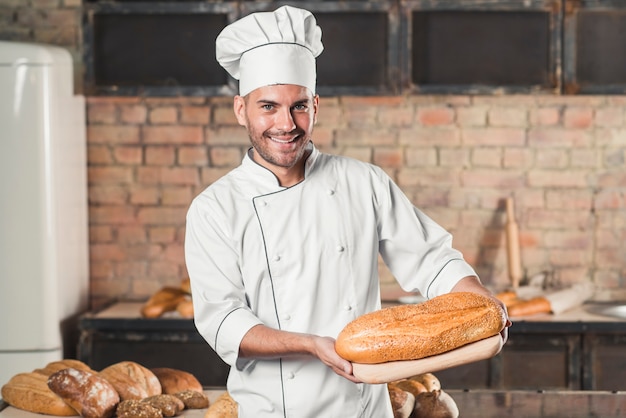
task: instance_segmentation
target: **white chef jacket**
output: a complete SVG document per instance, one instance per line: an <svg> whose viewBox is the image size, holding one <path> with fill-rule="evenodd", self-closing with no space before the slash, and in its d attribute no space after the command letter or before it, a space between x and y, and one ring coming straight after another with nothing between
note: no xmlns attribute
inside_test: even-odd
<svg viewBox="0 0 626 418"><path fill-rule="evenodd" d="M428 298L448 291L462 278L476 273L451 246L451 235L413 206L393 181L378 167L349 158L321 153L311 144L305 166L305 180L291 187L282 187L270 171L254 162L248 152L241 165L211 185L195 198L188 211L185 244L186 262L191 281L196 327L214 350L231 368L227 384L228 390L238 404L240 418L282 417L311 418L353 417L384 418L393 416L386 385L355 384L338 375L316 358L306 356L267 360L238 358L240 340L254 325L261 324L280 330L336 337L347 323L366 313L381 308L377 259L378 252L405 291L419 291Z"/></svg>

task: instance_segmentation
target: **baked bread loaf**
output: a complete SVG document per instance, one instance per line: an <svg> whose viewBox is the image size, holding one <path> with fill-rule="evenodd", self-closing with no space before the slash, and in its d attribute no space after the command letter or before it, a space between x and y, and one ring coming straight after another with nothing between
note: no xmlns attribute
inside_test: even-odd
<svg viewBox="0 0 626 418"><path fill-rule="evenodd" d="M90 418L110 418L115 412L116 407L120 400L119 395L113 386L105 379L94 372L87 371L70 368L66 368L51 375L48 379L48 387L79 413L81 417Z"/></svg>
<svg viewBox="0 0 626 418"><path fill-rule="evenodd" d="M187 297L184 299L177 305L176 310L183 318L188 318L190 319L194 317L194 312L192 299L189 297Z"/></svg>
<svg viewBox="0 0 626 418"><path fill-rule="evenodd" d="M142 399L147 397L161 394L162 390L159 380L150 370L135 362L129 361L122 361L109 366L100 371L100 376L104 377L116 390L120 396L121 400Z"/></svg>
<svg viewBox="0 0 626 418"><path fill-rule="evenodd" d="M161 385L163 394L174 394L186 390L193 390L199 392L203 392L202 386L194 375L185 371L177 369L162 367L164 368L155 368L151 369L158 379Z"/></svg>
<svg viewBox="0 0 626 418"><path fill-rule="evenodd" d="M155 293L145 302L141 309L141 316L148 318L157 318L163 315L164 313L174 311L179 303L185 299L188 294L180 288L170 287L166 286Z"/></svg>
<svg viewBox="0 0 626 418"><path fill-rule="evenodd" d="M49 377L41 373L29 372L31 373L21 373L14 376L1 388L1 396L4 401L14 407L26 411L40 414L60 416L74 416L78 415L77 411L69 405L49 388L47 382Z"/></svg>
<svg viewBox="0 0 626 418"><path fill-rule="evenodd" d="M209 400L207 396L203 393L192 390L183 390L185 391L178 392L173 395L182 401L184 405L185 409L203 409L209 407Z"/></svg>
<svg viewBox="0 0 626 418"><path fill-rule="evenodd" d="M203 418L238 418L238 407L236 402L232 398L228 392L225 392L217 398L207 410Z"/></svg>
<svg viewBox="0 0 626 418"><path fill-rule="evenodd" d="M81 361L73 359L61 359L63 360L54 361L49 363L43 368L35 369L34 372L49 376L56 372L66 368L73 368L78 370L93 371L88 365Z"/></svg>
<svg viewBox="0 0 626 418"><path fill-rule="evenodd" d="M166 394L161 394L159 395L151 396L144 399L140 402L146 403L150 405L155 408L159 409L164 417L172 417L178 415L184 408L184 404L181 400L176 397L172 395Z"/></svg>
<svg viewBox="0 0 626 418"><path fill-rule="evenodd" d="M490 297L470 292L456 292L439 296L420 304L395 306L383 309L363 315L346 325L336 339L335 348L337 353L348 361L365 364L373 364L405 360L415 360L447 352L465 345L496 335L504 328L506 321L505 313L497 302Z"/></svg>
<svg viewBox="0 0 626 418"><path fill-rule="evenodd" d="M532 315L543 313L550 313L552 309L550 301L547 298L540 296L523 301L519 302L507 308L509 315L513 317L517 316L521 316Z"/></svg>
<svg viewBox="0 0 626 418"><path fill-rule="evenodd" d="M393 383L389 383L388 386L388 391L391 403L394 418L409 418L414 410L415 402L415 396L410 392L404 390Z"/></svg>
<svg viewBox="0 0 626 418"><path fill-rule="evenodd" d="M160 409L154 407L147 403L137 400L124 400L117 405L116 410L116 418L162 418L163 415Z"/></svg>

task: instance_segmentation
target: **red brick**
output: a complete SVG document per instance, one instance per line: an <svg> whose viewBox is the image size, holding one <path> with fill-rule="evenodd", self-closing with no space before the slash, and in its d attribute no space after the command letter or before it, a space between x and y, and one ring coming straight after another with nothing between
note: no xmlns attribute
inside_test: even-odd
<svg viewBox="0 0 626 418"><path fill-rule="evenodd" d="M90 260L99 261L121 261L126 259L126 253L121 245L115 244L100 244L98 243L90 245Z"/></svg>
<svg viewBox="0 0 626 418"><path fill-rule="evenodd" d="M227 167L218 168L210 167L205 167L201 169L201 179L202 187L199 189L203 189L228 173L233 168Z"/></svg>
<svg viewBox="0 0 626 418"><path fill-rule="evenodd" d="M316 126L315 130L314 130L312 142L319 148L322 147L332 147L334 140L334 132L335 132L333 128L327 128Z"/></svg>
<svg viewBox="0 0 626 418"><path fill-rule="evenodd" d="M428 166L432 167L437 165L437 151L433 147L421 148L410 147L406 149L405 153L406 155L406 167L418 167L423 166L428 167Z"/></svg>
<svg viewBox="0 0 626 418"><path fill-rule="evenodd" d="M597 108L595 114L594 125L598 127L621 127L624 122L624 109L621 107L604 107L602 108Z"/></svg>
<svg viewBox="0 0 626 418"><path fill-rule="evenodd" d="M611 229L597 229L596 231L595 240L597 248L617 248L621 247L623 240L615 230Z"/></svg>
<svg viewBox="0 0 626 418"><path fill-rule="evenodd" d="M153 205L159 203L160 195L160 190L156 187L146 187L134 186L130 193L130 202L135 205Z"/></svg>
<svg viewBox="0 0 626 418"><path fill-rule="evenodd" d="M149 241L155 243L169 243L174 241L176 236L176 231L175 227L163 227L157 226L159 227L152 227L148 228L148 233Z"/></svg>
<svg viewBox="0 0 626 418"><path fill-rule="evenodd" d="M459 130L447 127L434 129L422 128L418 127L411 129L403 129L399 130L399 137L398 142L400 145L417 146L434 146L450 147L462 144L461 143L461 136Z"/></svg>
<svg viewBox="0 0 626 418"><path fill-rule="evenodd" d="M538 108L530 109L529 121L532 126L554 126L560 124L561 113L561 109L556 107L540 107Z"/></svg>
<svg viewBox="0 0 626 418"><path fill-rule="evenodd" d="M89 209L89 221L91 225L98 225L105 224L103 225L120 224L127 224L135 222L135 210L132 206L118 205L109 205L95 206L91 205Z"/></svg>
<svg viewBox="0 0 626 418"><path fill-rule="evenodd" d="M126 144L135 143L139 143L140 136L139 128L136 126L101 125L100 125L91 125L87 127L87 138L89 143L94 144L98 143L100 144L107 143L111 144L128 143Z"/></svg>
<svg viewBox="0 0 626 418"><path fill-rule="evenodd" d="M205 132L208 144L213 145L223 145L232 146L236 145L245 146L250 146L250 140L246 130L242 127L222 127L217 129L207 128Z"/></svg>
<svg viewBox="0 0 626 418"><path fill-rule="evenodd" d="M591 231L567 230L559 230L557 231L548 231L544 232L542 242L546 248L578 249L590 250L593 244L593 237Z"/></svg>
<svg viewBox="0 0 626 418"><path fill-rule="evenodd" d="M461 132L463 143L467 145L492 146L494 145L511 146L521 146L525 145L526 137L526 133L524 129L508 128L489 128L483 129L478 128L474 129L466 129Z"/></svg>
<svg viewBox="0 0 626 418"><path fill-rule="evenodd" d="M90 186L88 192L90 204L104 204L121 205L127 202L128 192L125 187L113 186Z"/></svg>
<svg viewBox="0 0 626 418"><path fill-rule="evenodd" d="M528 173L528 185L532 187L578 187L582 188L590 186L589 185L588 177L590 172L583 170L573 170L573 169L565 171L551 170L546 170L536 169L538 170L533 170Z"/></svg>
<svg viewBox="0 0 626 418"><path fill-rule="evenodd" d="M134 124L141 124L146 122L147 116L147 108L142 104L131 104L127 105L120 106L120 120L125 123Z"/></svg>
<svg viewBox="0 0 626 418"><path fill-rule="evenodd" d="M409 107L404 107L394 106L392 107L384 107L379 110L379 123L387 127L411 126L414 121L414 113L413 109Z"/></svg>
<svg viewBox="0 0 626 418"><path fill-rule="evenodd" d="M466 171L461 174L462 184L465 187L480 187L499 188L512 189L524 186L525 179L523 173L516 170L511 170L481 169L475 169L477 170Z"/></svg>
<svg viewBox="0 0 626 418"><path fill-rule="evenodd" d="M551 209L572 209L591 210L593 199L593 193L591 190L583 189L571 189L567 190L546 190L546 208Z"/></svg>
<svg viewBox="0 0 626 418"><path fill-rule="evenodd" d="M617 187L624 187L626 184L626 173L622 170L612 172L607 172L600 174L598 174L596 182L598 187L604 188Z"/></svg>
<svg viewBox="0 0 626 418"><path fill-rule="evenodd" d="M477 167L501 167L503 159L502 154L503 152L501 148L497 147L483 147L481 148L473 148L471 155L471 160L472 166Z"/></svg>
<svg viewBox="0 0 626 418"><path fill-rule="evenodd" d="M138 218L139 223L143 224L163 226L168 225L178 225L185 222L187 208L181 207L182 208L162 207L145 207L139 209L137 218Z"/></svg>
<svg viewBox="0 0 626 418"><path fill-rule="evenodd" d="M146 232L144 228L140 226L120 226L118 229L118 242L125 244L130 244L143 243L147 241L147 236Z"/></svg>
<svg viewBox="0 0 626 418"><path fill-rule="evenodd" d="M189 205L193 197L191 191L190 187L167 187L162 190L162 204L171 206L178 205Z"/></svg>
<svg viewBox="0 0 626 418"><path fill-rule="evenodd" d="M171 124L177 122L178 118L178 111L176 107L158 107L150 110L149 115L149 121L154 124Z"/></svg>
<svg viewBox="0 0 626 418"><path fill-rule="evenodd" d="M563 117L563 123L566 128L570 128L585 129L591 127L593 123L593 109L585 107L569 107L564 110Z"/></svg>
<svg viewBox="0 0 626 418"><path fill-rule="evenodd" d="M133 182L133 173L132 168L127 167L106 166L102 167L88 167L88 179L90 184L97 183L129 184Z"/></svg>
<svg viewBox="0 0 626 418"><path fill-rule="evenodd" d="M559 249L549 251L550 257L550 264L558 268L564 266L579 266L588 265L591 260L591 253L586 249L580 250L576 250L570 248L561 250Z"/></svg>
<svg viewBox="0 0 626 418"><path fill-rule="evenodd" d="M439 152L439 158L441 167L455 167L460 168L468 166L469 156L467 149L457 148L442 148Z"/></svg>
<svg viewBox="0 0 626 418"><path fill-rule="evenodd" d="M168 145L175 144L198 144L203 143L204 140L202 127L198 126L143 126L142 129L143 139L145 143L154 144L164 144Z"/></svg>
<svg viewBox="0 0 626 418"><path fill-rule="evenodd" d="M569 150L565 148L556 148L552 149L541 149L536 152L535 163L535 167L540 168L566 168L569 163Z"/></svg>
<svg viewBox="0 0 626 418"><path fill-rule="evenodd" d="M542 229L559 229L564 227L571 228L589 228L592 221L592 216L589 211L581 210L554 210L532 209L528 209L526 217L526 221L527 227Z"/></svg>
<svg viewBox="0 0 626 418"><path fill-rule="evenodd" d="M176 148L172 146L162 145L164 146L146 146L145 150L146 162L147 165L173 165L175 162Z"/></svg>
<svg viewBox="0 0 626 418"><path fill-rule="evenodd" d="M458 125L462 127L482 127L486 126L487 122L487 108L480 106L474 106L470 107L460 107L456 109L457 117L456 117Z"/></svg>
<svg viewBox="0 0 626 418"><path fill-rule="evenodd" d="M424 126L430 126L449 125L454 123L455 114L454 110L448 107L421 107L423 108L418 108L416 117L419 123Z"/></svg>
<svg viewBox="0 0 626 418"><path fill-rule="evenodd" d="M542 147L564 147L571 148L588 147L592 145L592 138L590 134L581 130L553 128L537 128L529 130L528 137L529 146L541 148Z"/></svg>
<svg viewBox="0 0 626 418"><path fill-rule="evenodd" d="M117 116L117 111L116 107L112 104L108 103L95 103L87 106L87 120L89 124L111 124L116 122Z"/></svg>
<svg viewBox="0 0 626 418"><path fill-rule="evenodd" d="M179 264L175 262L167 261L152 261L147 272L147 276L151 278L166 278L177 277L179 273Z"/></svg>
<svg viewBox="0 0 626 418"><path fill-rule="evenodd" d="M626 129L616 129L596 129L595 134L595 140L596 138L595 146L618 147L622 148L626 147Z"/></svg>
<svg viewBox="0 0 626 418"><path fill-rule="evenodd" d="M210 111L208 106L184 106L180 108L180 119L182 123L187 124L208 124L210 120Z"/></svg>
<svg viewBox="0 0 626 418"><path fill-rule="evenodd" d="M166 245L164 253L164 259L167 260L183 263L185 258L184 255L184 245L181 243L172 243Z"/></svg>
<svg viewBox="0 0 626 418"><path fill-rule="evenodd" d="M113 153L116 161L121 164L136 165L141 164L143 159L143 151L141 147L137 146L118 146L113 149Z"/></svg>
<svg viewBox="0 0 626 418"><path fill-rule="evenodd" d="M207 148L203 146L183 146L178 149L178 164L184 166L190 165L195 166L206 166L208 163Z"/></svg>
<svg viewBox="0 0 626 418"><path fill-rule="evenodd" d="M209 151L209 158L212 166L217 167L232 167L237 166L241 163L243 156L239 148L231 147L212 147Z"/></svg>
<svg viewBox="0 0 626 418"><path fill-rule="evenodd" d="M146 275L147 269L146 263L143 261L132 261L128 262L120 262L115 265L115 274L119 277L141 277Z"/></svg>
<svg viewBox="0 0 626 418"><path fill-rule="evenodd" d="M513 107L494 107L489 112L489 125L496 127L527 127L527 111L525 108Z"/></svg>
<svg viewBox="0 0 626 418"><path fill-rule="evenodd" d="M113 159L109 147L104 145L88 145L87 150L87 160L89 165L96 165L113 164Z"/></svg>
<svg viewBox="0 0 626 418"><path fill-rule="evenodd" d="M90 225L89 230L89 239L90 243L102 243L111 242L113 239L113 235L111 226L105 225Z"/></svg>
<svg viewBox="0 0 626 418"><path fill-rule="evenodd" d="M377 114L377 109L374 107L369 107L357 106L355 107L343 108L344 114L344 123L348 126L362 129L366 127L372 127L376 126Z"/></svg>
<svg viewBox="0 0 626 418"><path fill-rule="evenodd" d="M580 149L571 149L570 152L570 163L572 167L585 168L594 168L600 166L601 164L599 161L599 152L597 149L589 148L582 148Z"/></svg>
<svg viewBox="0 0 626 418"><path fill-rule="evenodd" d="M109 261L102 261L90 260L89 266L90 268L90 277L93 281L94 278L108 278L112 277L113 271L112 263Z"/></svg>
<svg viewBox="0 0 626 418"><path fill-rule="evenodd" d="M228 107L218 107L213 109L213 121L215 125L220 126L237 126L239 125L232 106Z"/></svg>
<svg viewBox="0 0 626 418"><path fill-rule="evenodd" d="M347 146L362 146L366 145L375 146L383 146L396 145L397 141L397 134L390 130L366 129L348 129L346 130L339 130L336 134L336 144L338 147Z"/></svg>
<svg viewBox="0 0 626 418"><path fill-rule="evenodd" d="M413 169L405 168L398 170L398 182L401 187L408 186L431 186L436 183L439 187L450 186L454 186L458 185L459 170L447 168L436 168L423 168Z"/></svg>
<svg viewBox="0 0 626 418"><path fill-rule="evenodd" d="M372 162L372 155L373 151L371 147L365 146L348 146L342 148L340 154L338 151L338 154L356 159L361 161L368 162Z"/></svg>
<svg viewBox="0 0 626 418"><path fill-rule="evenodd" d="M343 115L343 109L335 104L327 104L321 99L320 104L317 116L317 126L328 126L335 127L340 126L344 122Z"/></svg>
<svg viewBox="0 0 626 418"><path fill-rule="evenodd" d="M594 207L597 209L616 209L614 210L622 209L622 210L626 208L626 185L624 185L624 188L618 189L603 189L599 191L596 195L594 199Z"/></svg>
<svg viewBox="0 0 626 418"><path fill-rule="evenodd" d="M403 162L403 156L402 149L396 148L384 148L380 147L374 149L373 158L373 163L382 167L401 167Z"/></svg>

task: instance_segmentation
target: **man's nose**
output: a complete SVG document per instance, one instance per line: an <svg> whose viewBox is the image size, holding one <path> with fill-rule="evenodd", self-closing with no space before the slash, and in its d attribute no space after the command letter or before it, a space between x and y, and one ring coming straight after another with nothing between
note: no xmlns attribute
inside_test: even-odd
<svg viewBox="0 0 626 418"><path fill-rule="evenodd" d="M285 132L289 132L293 131L296 127L291 109L285 109L277 112L276 123L276 128L281 130Z"/></svg>

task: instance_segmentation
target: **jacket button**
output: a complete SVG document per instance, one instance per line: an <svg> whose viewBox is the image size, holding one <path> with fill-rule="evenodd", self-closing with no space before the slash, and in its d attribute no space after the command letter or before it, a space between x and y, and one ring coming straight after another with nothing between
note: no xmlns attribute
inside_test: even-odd
<svg viewBox="0 0 626 418"><path fill-rule="evenodd" d="M283 319L286 320L290 320L291 318L292 317L288 314L287 314L283 316Z"/></svg>
<svg viewBox="0 0 626 418"><path fill-rule="evenodd" d="M281 257L280 255L275 255L273 258L274 261L280 261Z"/></svg>
<svg viewBox="0 0 626 418"><path fill-rule="evenodd" d="M348 305L346 305L345 308L346 311L350 311L352 310L352 306Z"/></svg>
<svg viewBox="0 0 626 418"><path fill-rule="evenodd" d="M331 189L329 191L328 189L328 194L329 196L333 196L335 193L335 191Z"/></svg>
<svg viewBox="0 0 626 418"><path fill-rule="evenodd" d="M293 372L289 372L291 373L288 373L286 377L288 378L286 379L290 379L290 380L295 378L295 374Z"/></svg>
<svg viewBox="0 0 626 418"><path fill-rule="evenodd" d="M339 245L338 247L337 245L337 251L339 252L343 252L345 250L344 246Z"/></svg>

